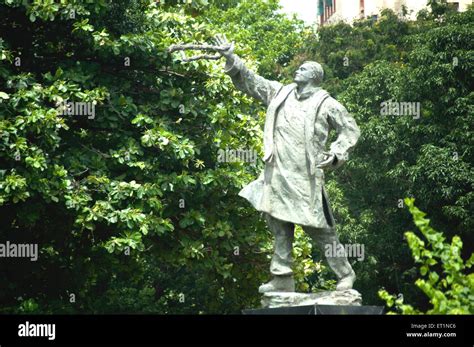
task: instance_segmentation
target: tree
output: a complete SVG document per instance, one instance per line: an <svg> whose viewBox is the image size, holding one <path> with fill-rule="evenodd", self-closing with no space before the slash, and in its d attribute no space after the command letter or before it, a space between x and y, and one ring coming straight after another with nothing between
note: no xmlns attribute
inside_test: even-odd
<svg viewBox="0 0 474 347"><path fill-rule="evenodd" d="M219 150L243 148L261 152L259 110L251 100L233 89L219 62L200 61L183 65L180 56L166 52L169 45L182 42L205 42L228 27L217 18L229 16L226 11L249 11L262 22L244 32L250 37L268 27L277 32L285 32L301 25L275 13L277 2L245 1L238 8L204 0L182 1L60 1L27 2L8 0L0 4L0 134L0 212L2 216L1 240L19 243L37 243L41 251L38 262L8 258L0 262L3 282L0 288L1 312L91 312L228 313L256 305L259 299L256 288L263 281L271 238L258 214L237 195L239 189L257 175L262 166L239 162L223 163L218 161ZM273 50L272 59L291 59L289 47L298 41L295 35L284 36L266 37ZM239 49L245 51L250 64L261 52L256 41L239 42ZM234 19L248 24L247 16ZM266 62L266 70L271 72L270 62Z"/></svg>

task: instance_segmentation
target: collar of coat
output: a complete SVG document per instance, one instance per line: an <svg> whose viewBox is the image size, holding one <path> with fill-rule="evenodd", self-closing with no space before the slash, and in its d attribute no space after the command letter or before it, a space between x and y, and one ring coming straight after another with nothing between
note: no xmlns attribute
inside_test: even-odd
<svg viewBox="0 0 474 347"><path fill-rule="evenodd" d="M321 88L320 87L316 87L306 91L302 93L299 93L296 87L294 89L294 94L295 92L296 99L300 101L308 98L313 95L317 92L321 90Z"/></svg>

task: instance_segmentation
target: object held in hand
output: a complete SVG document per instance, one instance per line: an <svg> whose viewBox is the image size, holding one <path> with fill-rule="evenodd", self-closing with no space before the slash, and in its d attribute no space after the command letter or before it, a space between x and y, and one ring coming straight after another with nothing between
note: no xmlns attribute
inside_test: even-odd
<svg viewBox="0 0 474 347"><path fill-rule="evenodd" d="M168 52L172 53L176 51L197 50L209 51L214 52L220 52L228 50L232 45L220 46L205 44L179 44L177 45L173 45L168 48ZM187 58L188 57L183 57L183 61L186 62L193 61L201 59L216 60L220 59L223 56L220 54L213 55L207 54L203 54Z"/></svg>

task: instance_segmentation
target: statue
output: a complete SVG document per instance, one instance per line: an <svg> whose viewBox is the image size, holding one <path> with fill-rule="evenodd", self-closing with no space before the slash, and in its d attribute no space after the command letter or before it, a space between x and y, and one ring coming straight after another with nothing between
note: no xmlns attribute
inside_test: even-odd
<svg viewBox="0 0 474 347"><path fill-rule="evenodd" d="M265 79L246 68L242 61L234 52L234 43L229 43L225 36L218 34L215 38L216 46L196 45L175 46L169 50L202 49L218 52L217 56L203 55L188 60L204 58L216 59L219 55L226 58L225 71L238 89L262 102L268 107L264 127L264 153L265 169L257 179L243 188L239 194L250 202L256 210L263 212L269 228L274 236L274 253L270 265L271 281L259 287L259 293L282 292L295 292L295 287L292 268L292 248L295 224L301 225L303 229L314 241L324 254L325 245L342 246L336 234L333 214L324 187L324 170L338 168L347 160L349 151L355 146L360 134L359 128L353 118L342 105L320 87L324 74L322 66L316 62L309 61L302 64L295 73L294 83L287 85ZM338 278L336 290L341 291L352 289L356 276L346 256L337 251L338 256L327 256L327 262ZM330 128L337 132L337 138L330 146L330 150L326 151L325 147Z"/></svg>

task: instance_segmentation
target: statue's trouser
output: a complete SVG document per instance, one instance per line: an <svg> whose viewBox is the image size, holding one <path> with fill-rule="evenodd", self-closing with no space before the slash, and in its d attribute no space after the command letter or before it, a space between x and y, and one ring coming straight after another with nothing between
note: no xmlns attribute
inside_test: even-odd
<svg viewBox="0 0 474 347"><path fill-rule="evenodd" d="M291 267L293 262L292 256L292 252L294 236L294 224L277 219L266 213L264 214L268 225L274 236L274 253L271 261L270 270L271 274L275 276L288 276L294 274ZM317 228L302 226L303 230L311 237L315 245L320 249L321 253L326 255L326 245L330 245L331 249L335 244L337 248L343 247L338 238L334 228ZM326 256L329 265L339 279L349 275L353 272L352 268L345 255L343 256Z"/></svg>

